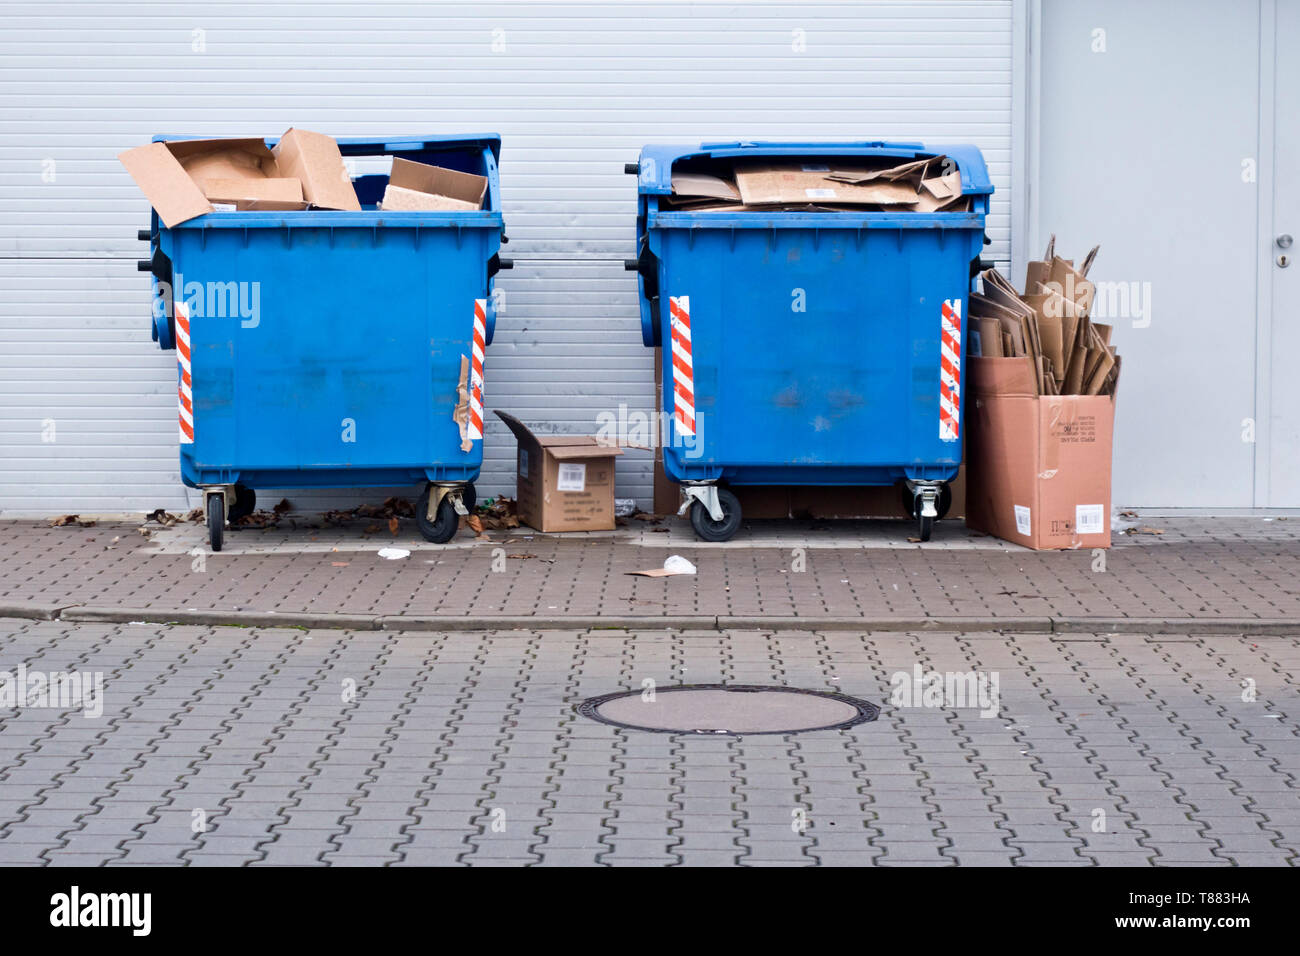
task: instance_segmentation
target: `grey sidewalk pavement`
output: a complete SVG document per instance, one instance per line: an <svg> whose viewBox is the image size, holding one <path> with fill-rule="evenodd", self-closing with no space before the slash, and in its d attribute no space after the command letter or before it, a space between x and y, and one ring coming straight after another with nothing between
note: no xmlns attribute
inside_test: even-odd
<svg viewBox="0 0 1300 956"><path fill-rule="evenodd" d="M0 865L730 865L1295 866L1300 852L1300 640L1284 637L906 632L520 630L434 633L88 624L0 619L0 668L104 674L103 711L95 717L67 705L0 709ZM682 683L770 684L838 691L881 704L879 719L846 729L760 736L659 734L620 729L582 717L574 706L587 697L642 688L648 678L661 687ZM955 700L916 706L890 698L896 674L910 678L916 667L943 673L975 671L997 680L999 707L982 712Z"/></svg>
<svg viewBox="0 0 1300 956"><path fill-rule="evenodd" d="M731 543L712 545L697 542L685 521L639 522L606 534L545 535L524 529L475 536L466 529L445 547L424 543L408 519L392 535L384 519L358 519L338 528L314 516L289 515L276 528L230 531L222 553L209 553L202 525L146 526L149 535L139 533L141 520L52 527L46 522L0 521L0 613L29 618L421 629L529 626L700 626L816 625L825 629L945 627L951 629L1154 631L1295 632L1300 612L1300 518L1138 518L1136 525L1164 533L1116 534L1111 551L1034 552L967 531L960 522L941 522L929 544L909 542L910 525L900 521L751 522ZM626 572L660 566L668 554L680 554L698 565L698 575L646 579ZM377 552L392 547L410 550L405 558L386 560Z"/></svg>

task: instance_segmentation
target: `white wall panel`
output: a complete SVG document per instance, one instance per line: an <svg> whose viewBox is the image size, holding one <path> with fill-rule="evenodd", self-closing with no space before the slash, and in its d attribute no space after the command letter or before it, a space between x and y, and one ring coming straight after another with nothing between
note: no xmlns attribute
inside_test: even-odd
<svg viewBox="0 0 1300 956"><path fill-rule="evenodd" d="M377 3L280 1L255 3L5 3L0 48L0 514L181 508L188 500L177 478L172 355L158 352L148 336L148 278L134 271L149 208L114 156L158 133L199 135L278 134L291 124L342 135L496 131L503 135L501 192L516 270L500 277L508 302L488 358L488 403L561 431L591 431L601 410L652 405L652 354L640 345L634 277L620 266L634 245L634 180L620 171L644 143L740 139L903 139L976 143L984 150L995 185L988 255L1005 260L1009 253L1012 25L1011 1L861 3ZM512 489L513 442L504 428L490 427L480 495ZM619 495L650 499L647 456L633 453L619 462ZM58 441L42 442L42 421L53 418ZM292 494L302 506L341 498Z"/></svg>

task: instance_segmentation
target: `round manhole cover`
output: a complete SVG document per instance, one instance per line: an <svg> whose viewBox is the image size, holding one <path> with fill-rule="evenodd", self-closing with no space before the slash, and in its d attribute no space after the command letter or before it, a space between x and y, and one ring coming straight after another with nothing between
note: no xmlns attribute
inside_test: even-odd
<svg viewBox="0 0 1300 956"><path fill-rule="evenodd" d="M775 686L733 685L682 685L646 691L627 691L586 700L577 708L582 715L622 728L665 733L722 734L785 734L816 730L840 729L877 718L880 709L868 702L836 693Z"/></svg>

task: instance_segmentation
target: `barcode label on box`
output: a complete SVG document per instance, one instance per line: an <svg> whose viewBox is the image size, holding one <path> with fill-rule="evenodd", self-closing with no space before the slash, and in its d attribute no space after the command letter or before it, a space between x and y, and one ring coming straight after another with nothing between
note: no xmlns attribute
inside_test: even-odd
<svg viewBox="0 0 1300 956"><path fill-rule="evenodd" d="M581 492L585 490L585 475L586 467L585 463L562 463L559 466L557 482L557 490L564 492Z"/></svg>
<svg viewBox="0 0 1300 956"><path fill-rule="evenodd" d="M1018 533L1028 536L1031 535L1031 513L1029 508L1023 506L1015 505L1014 509L1016 526Z"/></svg>
<svg viewBox="0 0 1300 956"><path fill-rule="evenodd" d="M813 199L832 199L836 198L836 190L828 188L805 188L806 197Z"/></svg>
<svg viewBox="0 0 1300 956"><path fill-rule="evenodd" d="M518 448L518 477L529 478L529 457L528 450L524 448Z"/></svg>
<svg viewBox="0 0 1300 956"><path fill-rule="evenodd" d="M1099 504L1076 506L1076 533L1081 534L1104 534L1105 526L1103 505Z"/></svg>

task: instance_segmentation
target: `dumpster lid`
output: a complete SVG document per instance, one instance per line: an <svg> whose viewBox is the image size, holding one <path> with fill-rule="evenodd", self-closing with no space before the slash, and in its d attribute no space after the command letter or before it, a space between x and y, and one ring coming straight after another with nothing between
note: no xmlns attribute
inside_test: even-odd
<svg viewBox="0 0 1300 956"><path fill-rule="evenodd" d="M726 158L820 156L885 156L903 159L932 155L945 155L956 161L962 180L962 194L967 195L991 194L993 189L983 157L978 147L969 144L929 145L910 141L806 142L733 141L729 142L708 142L697 145L645 145L641 151L638 189L641 194L668 195L672 193L671 177L674 163L685 158Z"/></svg>

